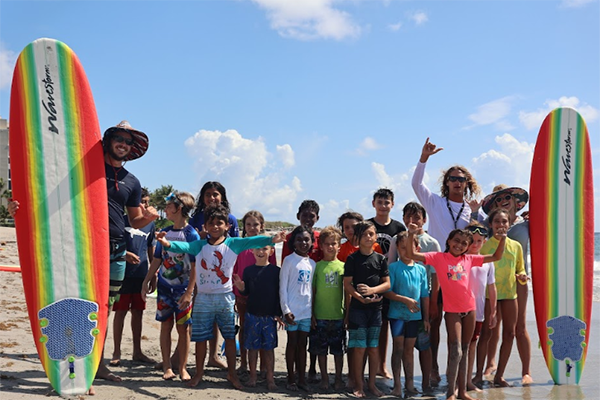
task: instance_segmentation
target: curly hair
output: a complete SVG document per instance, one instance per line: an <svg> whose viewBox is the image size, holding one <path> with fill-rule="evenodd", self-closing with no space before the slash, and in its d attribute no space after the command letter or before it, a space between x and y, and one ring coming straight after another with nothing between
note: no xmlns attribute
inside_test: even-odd
<svg viewBox="0 0 600 400"><path fill-rule="evenodd" d="M441 184L441 191L442 197L448 197L449 193L448 187L446 185L448 181L450 174L454 171L458 171L462 172L467 180L466 182L467 184L464 192L464 196L466 200L471 200L477 197L481 193L481 189L472 175L466 168L460 165L456 165L451 167L443 173Z"/></svg>
<svg viewBox="0 0 600 400"><path fill-rule="evenodd" d="M291 232L290 237L288 243L289 248L291 252L295 252L296 250L294 246L295 238L299 235L305 232L309 233L309 234L311 238L311 249L314 242L314 235L313 230L302 225L299 225Z"/></svg>

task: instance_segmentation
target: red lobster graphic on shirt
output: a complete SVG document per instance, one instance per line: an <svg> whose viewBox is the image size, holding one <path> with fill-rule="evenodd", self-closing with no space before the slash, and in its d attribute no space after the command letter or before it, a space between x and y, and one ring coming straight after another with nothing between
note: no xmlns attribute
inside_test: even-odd
<svg viewBox="0 0 600 400"><path fill-rule="evenodd" d="M210 271L214 271L216 274L221 280L222 284L224 284L228 282L230 278L225 276L224 272L221 270L222 264L223 256L219 251L215 251L213 254L218 261L218 266L217 264L213 264L214 268L210 269ZM202 268L206 269L204 270L209 270L207 266L206 261L202 257L201 264Z"/></svg>

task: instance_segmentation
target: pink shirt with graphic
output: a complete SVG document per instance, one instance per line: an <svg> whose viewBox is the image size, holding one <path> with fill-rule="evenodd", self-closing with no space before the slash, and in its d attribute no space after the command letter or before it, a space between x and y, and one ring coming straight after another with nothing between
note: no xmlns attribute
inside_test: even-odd
<svg viewBox="0 0 600 400"><path fill-rule="evenodd" d="M445 312L462 313L468 312L476 309L475 298L469 284L470 269L473 267L481 267L483 264L484 255L463 255L459 257L454 257L450 253L434 252L424 253L425 259L425 264L433 266L436 271L442 292L443 300L443 309Z"/></svg>

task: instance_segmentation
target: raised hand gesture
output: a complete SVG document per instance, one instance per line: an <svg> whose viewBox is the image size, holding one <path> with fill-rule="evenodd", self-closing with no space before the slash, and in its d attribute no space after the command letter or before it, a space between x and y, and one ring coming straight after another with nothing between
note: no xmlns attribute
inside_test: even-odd
<svg viewBox="0 0 600 400"><path fill-rule="evenodd" d="M430 142L429 141L429 137L428 137L422 149L421 157L420 158L420 162L425 163L431 155L433 155L444 149L442 147L438 147L434 144Z"/></svg>

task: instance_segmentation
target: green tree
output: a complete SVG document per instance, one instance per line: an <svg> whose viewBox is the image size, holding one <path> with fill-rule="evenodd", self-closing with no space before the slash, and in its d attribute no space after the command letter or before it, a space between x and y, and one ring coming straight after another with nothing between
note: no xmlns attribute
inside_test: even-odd
<svg viewBox="0 0 600 400"><path fill-rule="evenodd" d="M164 185L159 188L155 189L150 195L150 201L152 205L156 208L162 218L164 218L164 212L166 207L166 203L165 198L174 190L172 185Z"/></svg>

